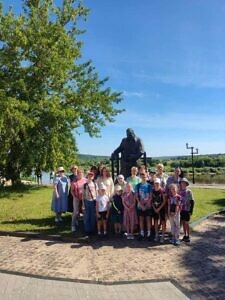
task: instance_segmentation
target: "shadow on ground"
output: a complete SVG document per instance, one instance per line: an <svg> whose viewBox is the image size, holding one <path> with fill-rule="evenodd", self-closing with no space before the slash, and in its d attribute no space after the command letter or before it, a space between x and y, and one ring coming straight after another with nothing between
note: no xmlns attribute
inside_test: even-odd
<svg viewBox="0 0 225 300"><path fill-rule="evenodd" d="M225 280L225 227L220 225L225 222L225 214L219 214L214 217L214 220L218 222L211 226L204 232L199 233L195 231L195 235L198 236L198 240L191 244L190 250L186 252L185 256L183 258L184 269L185 268L190 271L191 274L182 285L188 284L191 285L191 292L196 299L224 299L225 291L224 278Z"/></svg>
<svg viewBox="0 0 225 300"><path fill-rule="evenodd" d="M154 231L151 235L151 239L140 239L136 232L134 240L127 240L126 236L122 234L118 236L113 233L113 229L110 228L106 237L102 236L98 237L97 233L87 236L84 231L82 218L79 222L79 229L75 233L71 233L71 217L68 213L67 215L63 217L63 223L54 223L54 217L43 218L39 219L27 219L7 221L2 221L1 224L14 225L17 227L17 225L28 224L35 227L38 227L38 229L34 229L30 232L19 232L24 237L23 241L27 241L34 238L48 240L46 245L50 246L56 243L66 242L75 243L70 247L76 249L88 245L94 249L98 249L105 246L108 246L116 248L123 248L127 247L134 248L144 248L149 249L153 247L157 247L160 249L161 245L163 245L158 242L154 242ZM165 242L163 244L169 244L169 237L167 233ZM11 231L10 235L18 235L18 232L19 231Z"/></svg>
<svg viewBox="0 0 225 300"><path fill-rule="evenodd" d="M32 192L37 190L49 188L47 186L29 185L19 184L21 185L13 186L0 187L0 200L1 198L5 198L12 199L18 197L23 197L23 194L27 194L32 193Z"/></svg>
<svg viewBox="0 0 225 300"><path fill-rule="evenodd" d="M225 209L225 192L224 195L224 199L218 199L212 200L212 203L219 206L220 207L222 208L220 209Z"/></svg>
<svg viewBox="0 0 225 300"><path fill-rule="evenodd" d="M63 222L57 223L54 222L54 217L51 216L46 218L40 218L38 219L34 218L30 218L18 220L3 221L1 222L2 224L13 225L16 227L16 225L27 224L28 224L37 228L38 229L32 229L33 234L34 233L39 233L42 235L67 235L71 235L71 215L67 215L63 217Z"/></svg>

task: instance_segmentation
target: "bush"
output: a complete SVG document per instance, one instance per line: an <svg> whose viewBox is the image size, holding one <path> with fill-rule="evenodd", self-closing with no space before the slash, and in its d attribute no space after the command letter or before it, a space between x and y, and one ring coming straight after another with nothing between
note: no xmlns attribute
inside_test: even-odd
<svg viewBox="0 0 225 300"><path fill-rule="evenodd" d="M196 183L200 183L211 184L215 183L218 184L225 184L225 178L224 174L218 174L212 173L214 174L196 174L195 179L196 179Z"/></svg>

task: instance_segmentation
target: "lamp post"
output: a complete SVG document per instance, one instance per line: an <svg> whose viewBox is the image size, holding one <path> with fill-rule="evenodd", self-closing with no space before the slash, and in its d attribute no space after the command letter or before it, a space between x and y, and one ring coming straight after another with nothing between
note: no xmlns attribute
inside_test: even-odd
<svg viewBox="0 0 225 300"><path fill-rule="evenodd" d="M190 149L191 150L192 164L192 180L193 184L195 184L194 169L194 162L193 158L194 154L198 154L198 150L200 149L196 148L194 152L194 148L193 146L189 146L187 142L186 144L186 149Z"/></svg>

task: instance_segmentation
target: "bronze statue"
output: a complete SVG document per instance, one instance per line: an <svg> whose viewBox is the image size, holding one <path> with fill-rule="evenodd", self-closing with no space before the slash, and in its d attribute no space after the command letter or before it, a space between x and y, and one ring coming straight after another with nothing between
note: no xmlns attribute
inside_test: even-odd
<svg viewBox="0 0 225 300"><path fill-rule="evenodd" d="M126 129L127 137L122 139L120 146L112 153L111 158L113 160L117 159L119 157L119 153L121 153L121 157L120 172L126 178L130 176L130 171L132 166L136 166L137 164L137 160L142 156L144 152L144 148L141 139L135 135L134 130L130 128Z"/></svg>

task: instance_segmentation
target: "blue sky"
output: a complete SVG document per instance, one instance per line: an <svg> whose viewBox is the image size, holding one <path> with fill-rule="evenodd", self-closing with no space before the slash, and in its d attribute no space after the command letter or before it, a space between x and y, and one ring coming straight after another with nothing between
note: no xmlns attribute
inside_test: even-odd
<svg viewBox="0 0 225 300"><path fill-rule="evenodd" d="M118 107L127 111L116 117L116 122L108 124L102 129L102 138L91 138L80 129L80 135L76 137L80 153L87 154L110 155L125 135L128 127L133 128L136 134L142 139L148 156L181 155L187 155L191 152L185 148L186 142L199 149L199 154L218 153L225 153L225 27L225 2L220 0L135 0L84 0L84 4L91 9L87 22L81 25L88 31L81 37L84 42L83 51L83 56L85 60L91 59L101 77L109 76L108 86L113 90L123 92L124 99ZM20 1L9 1L3 1L5 6L13 3L17 11Z"/></svg>

